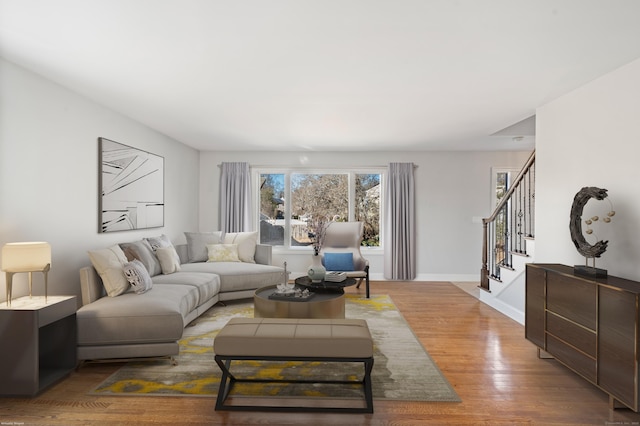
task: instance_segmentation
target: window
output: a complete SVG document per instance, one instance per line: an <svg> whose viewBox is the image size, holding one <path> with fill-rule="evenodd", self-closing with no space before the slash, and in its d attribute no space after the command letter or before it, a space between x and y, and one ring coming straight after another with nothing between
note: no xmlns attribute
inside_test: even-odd
<svg viewBox="0 0 640 426"><path fill-rule="evenodd" d="M257 172L259 179L259 199L260 211L259 218L260 244L289 247L311 245L312 225L315 221L345 221L354 220L364 222L363 246L380 246L380 220L382 172L367 170L360 172L334 170L308 172L304 171L272 172L263 170Z"/></svg>
<svg viewBox="0 0 640 426"><path fill-rule="evenodd" d="M363 240L362 246L380 246L380 217L381 199L381 174L355 174L355 220L364 222Z"/></svg>

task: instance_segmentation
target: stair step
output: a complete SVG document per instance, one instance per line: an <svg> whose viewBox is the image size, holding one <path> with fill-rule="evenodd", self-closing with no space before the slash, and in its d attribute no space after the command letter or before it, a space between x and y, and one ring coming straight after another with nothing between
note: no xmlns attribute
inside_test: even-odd
<svg viewBox="0 0 640 426"><path fill-rule="evenodd" d="M511 251L510 254L517 256L524 257L530 257L527 253L523 253Z"/></svg>
<svg viewBox="0 0 640 426"><path fill-rule="evenodd" d="M511 266L510 266L503 264L499 264L501 265L497 265L501 268L499 269L507 269L505 270L516 271L514 270L516 269Z"/></svg>

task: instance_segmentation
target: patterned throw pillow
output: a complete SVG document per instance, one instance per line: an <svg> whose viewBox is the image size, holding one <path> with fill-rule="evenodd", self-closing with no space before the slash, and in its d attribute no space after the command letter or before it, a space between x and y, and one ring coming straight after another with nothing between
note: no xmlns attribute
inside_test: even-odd
<svg viewBox="0 0 640 426"><path fill-rule="evenodd" d="M128 261L131 261L135 259L139 260L145 267L151 276L155 276L161 274L161 266L154 252L146 238L138 241L126 243L120 243L120 246L124 252Z"/></svg>
<svg viewBox="0 0 640 426"><path fill-rule="evenodd" d="M208 262L240 262L238 255L238 246L235 244L213 244L207 245L208 253Z"/></svg>
<svg viewBox="0 0 640 426"><path fill-rule="evenodd" d="M154 252L156 252L158 248L170 247L173 245L172 244L168 236L167 236L163 234L157 237L145 238L145 239L149 244L151 248Z"/></svg>
<svg viewBox="0 0 640 426"><path fill-rule="evenodd" d="M124 265L123 270L125 276L130 285L132 286L136 294L141 294L151 289L153 284L150 276L146 268L139 260L136 259Z"/></svg>

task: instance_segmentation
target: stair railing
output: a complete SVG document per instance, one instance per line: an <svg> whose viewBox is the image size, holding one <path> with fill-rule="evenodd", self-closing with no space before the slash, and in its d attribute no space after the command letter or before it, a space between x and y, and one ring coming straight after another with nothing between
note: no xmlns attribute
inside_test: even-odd
<svg viewBox="0 0 640 426"><path fill-rule="evenodd" d="M482 267L481 271L480 288L490 292L489 278L500 281L500 268L512 268L512 255L526 255L526 239L533 239L535 234L535 150L531 155L496 207L491 216L482 220L483 226Z"/></svg>

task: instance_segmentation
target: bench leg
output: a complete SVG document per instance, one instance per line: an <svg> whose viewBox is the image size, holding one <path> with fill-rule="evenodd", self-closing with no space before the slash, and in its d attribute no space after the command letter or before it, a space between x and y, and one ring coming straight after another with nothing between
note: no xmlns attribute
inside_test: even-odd
<svg viewBox="0 0 640 426"><path fill-rule="evenodd" d="M373 404L372 385L371 374L373 366L373 358L364 361L365 374L364 372L363 384L365 395L366 407L368 413L373 413Z"/></svg>
<svg viewBox="0 0 640 426"><path fill-rule="evenodd" d="M355 413L373 413L373 402L371 374L374 361L373 357L369 358L353 359L327 358L315 359L294 357L290 358L274 357L232 357L215 355L215 360L222 372L215 408L217 410L232 410L236 411L245 410L253 411L316 412ZM224 405L236 381L252 383L260 382L267 383L287 382L292 383L323 383L346 384L359 384L363 387L365 407L359 408L292 406L284 407L278 406L246 405ZM352 381L292 380L270 379L247 379L234 377L230 370L231 360L246 360L265 361L274 360L340 362L362 362L364 366L364 374L362 381Z"/></svg>
<svg viewBox="0 0 640 426"><path fill-rule="evenodd" d="M224 408L224 402L228 396L235 381L235 377L230 373L230 368L231 360L229 359L224 362L216 355L215 360L222 372L218 393L216 401L216 410Z"/></svg>

